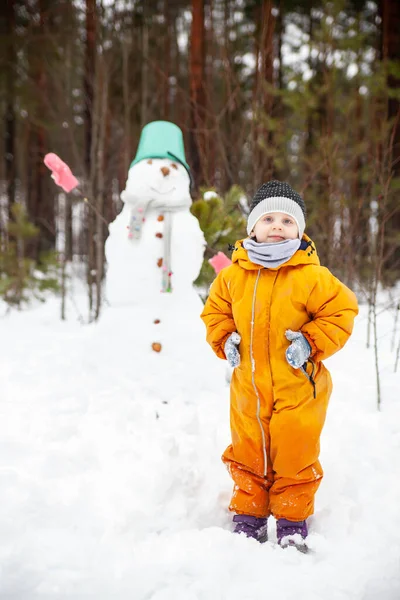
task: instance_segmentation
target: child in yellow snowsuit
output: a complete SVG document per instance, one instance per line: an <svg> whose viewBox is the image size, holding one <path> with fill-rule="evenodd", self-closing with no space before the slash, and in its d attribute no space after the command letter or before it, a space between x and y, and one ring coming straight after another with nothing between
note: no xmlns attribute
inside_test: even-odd
<svg viewBox="0 0 400 600"><path fill-rule="evenodd" d="M235 531L262 541L266 540L267 518L271 513L277 520L277 538L281 546L293 545L306 552L307 517L313 513L315 494L324 475L319 461L320 437L332 388L330 375L322 361L342 348L351 334L358 308L355 295L326 268L320 265L314 243L305 234L305 207L303 198L286 183L270 181L258 190L251 204L247 227L249 237L236 243L232 258L233 264L221 270L214 281L201 316L207 328L207 340L220 358L227 359L234 368L231 383L231 426L232 442L222 457L235 484L229 510L234 512Z"/></svg>

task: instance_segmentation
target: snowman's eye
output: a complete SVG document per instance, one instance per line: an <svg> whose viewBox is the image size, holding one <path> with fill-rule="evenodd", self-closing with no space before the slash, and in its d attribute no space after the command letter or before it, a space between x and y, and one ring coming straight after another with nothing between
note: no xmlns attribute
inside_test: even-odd
<svg viewBox="0 0 400 600"><path fill-rule="evenodd" d="M175 169L178 169L178 167L175 163L171 163L171 167Z"/></svg>
<svg viewBox="0 0 400 600"><path fill-rule="evenodd" d="M152 164L152 160L150 158L147 162L147 164Z"/></svg>

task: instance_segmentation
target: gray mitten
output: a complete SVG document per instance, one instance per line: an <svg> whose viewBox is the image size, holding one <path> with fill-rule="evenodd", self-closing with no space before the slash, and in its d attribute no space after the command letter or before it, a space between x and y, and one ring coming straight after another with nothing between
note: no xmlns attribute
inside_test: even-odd
<svg viewBox="0 0 400 600"><path fill-rule="evenodd" d="M311 353L311 347L307 340L301 332L295 332L289 329L285 333L286 338L293 343L289 346L286 351L286 360L293 368L297 369L303 366L309 357Z"/></svg>
<svg viewBox="0 0 400 600"><path fill-rule="evenodd" d="M230 366L236 368L240 363L240 355L237 346L241 340L241 336L237 332L233 332L227 339L224 346L224 350L226 358Z"/></svg>

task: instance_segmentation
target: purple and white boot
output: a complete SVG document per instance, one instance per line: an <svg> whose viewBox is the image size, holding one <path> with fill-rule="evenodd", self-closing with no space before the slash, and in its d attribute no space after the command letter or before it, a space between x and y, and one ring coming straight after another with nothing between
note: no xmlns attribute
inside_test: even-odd
<svg viewBox="0 0 400 600"><path fill-rule="evenodd" d="M306 544L305 539L307 538L308 532L307 524L305 520L295 522L282 518L277 520L277 540L279 545L283 548L291 546L295 547L298 550L303 553L308 553L308 547Z"/></svg>
<svg viewBox="0 0 400 600"><path fill-rule="evenodd" d="M268 519L249 515L240 514L233 517L233 521L235 525L234 533L244 533L248 537L255 539L261 543L266 542L268 538Z"/></svg>

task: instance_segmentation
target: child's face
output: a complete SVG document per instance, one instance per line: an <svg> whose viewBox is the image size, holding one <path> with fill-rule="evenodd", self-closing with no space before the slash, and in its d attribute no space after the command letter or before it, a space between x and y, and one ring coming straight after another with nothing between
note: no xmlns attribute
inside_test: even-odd
<svg viewBox="0 0 400 600"><path fill-rule="evenodd" d="M290 216L284 213L274 212L265 215L259 219L254 227L251 235L255 236L257 242L262 243L260 242L276 243L281 242L287 239L294 239L298 238L299 231L295 220Z"/></svg>

